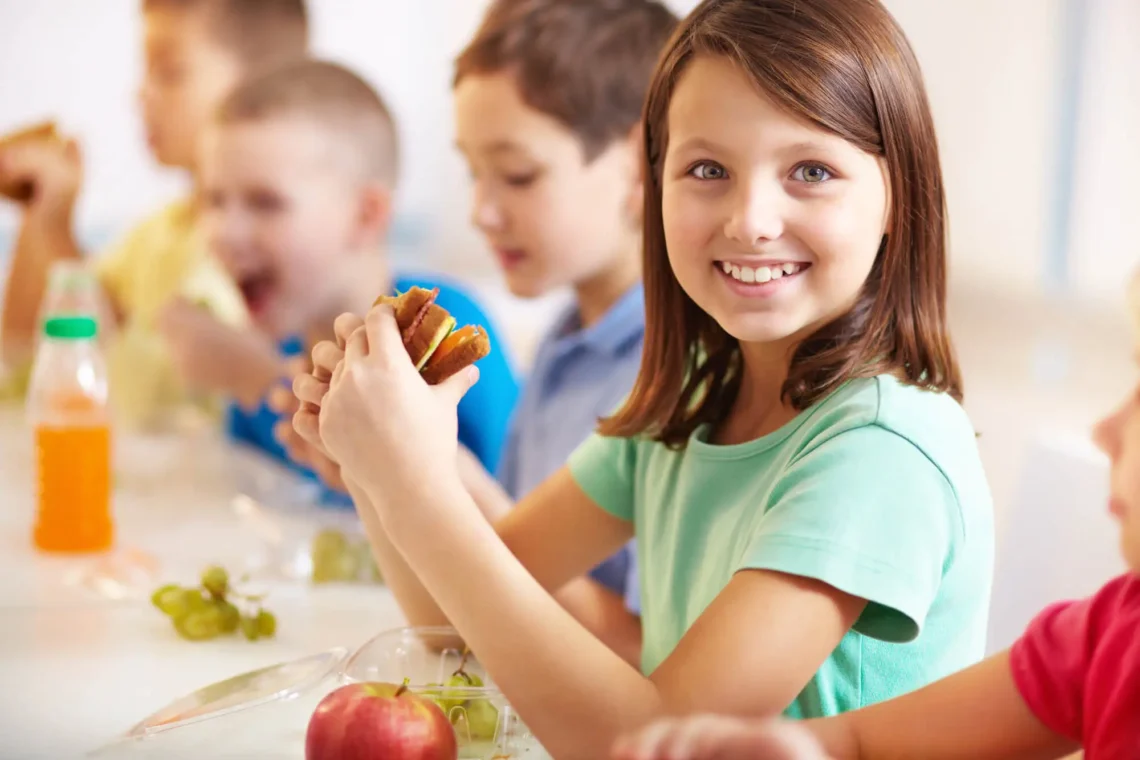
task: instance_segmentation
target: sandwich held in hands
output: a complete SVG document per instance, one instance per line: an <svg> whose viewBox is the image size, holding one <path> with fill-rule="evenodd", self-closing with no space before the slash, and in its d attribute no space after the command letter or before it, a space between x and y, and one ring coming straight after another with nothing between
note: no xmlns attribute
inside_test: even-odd
<svg viewBox="0 0 1140 760"><path fill-rule="evenodd" d="M395 296L382 296L373 303L392 306L403 343L416 368L429 385L436 385L488 355L490 351L490 343L486 332L477 326L471 325L456 328L456 320L444 309L434 302L439 289L428 290L416 286Z"/></svg>
<svg viewBox="0 0 1140 760"><path fill-rule="evenodd" d="M44 122L8 134L0 138L0 155L6 150L42 143L62 145L64 141L58 132L54 122ZM21 203L25 203L32 199L35 184L21 173L13 172L13 177L0 173L0 195Z"/></svg>

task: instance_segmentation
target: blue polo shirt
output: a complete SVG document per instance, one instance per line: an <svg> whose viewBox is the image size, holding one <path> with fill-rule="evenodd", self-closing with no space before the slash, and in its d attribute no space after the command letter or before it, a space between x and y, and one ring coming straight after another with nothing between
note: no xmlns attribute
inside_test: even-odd
<svg viewBox="0 0 1140 760"><path fill-rule="evenodd" d="M393 283L394 291L405 291L414 286L439 289L436 302L453 316L459 326L470 324L479 325L487 331L492 347L490 354L479 362L480 378L458 405L459 442L470 450L489 471L494 472L499 465L508 428L519 394L519 384L511 363L506 343L487 314L457 283L433 275L411 276L398 276ZM279 419L263 400L257 409L247 410L236 404L231 404L227 413L228 433L231 439L255 447L315 481L315 474L291 461L272 432ZM347 494L322 486L320 497L322 503L340 506L352 506ZM283 356L296 356L307 350L299 338L291 337L278 344Z"/></svg>
<svg viewBox="0 0 1140 760"><path fill-rule="evenodd" d="M644 332L644 292L640 284L626 293L598 322L583 330L576 306L568 309L539 344L531 374L526 382L509 433L498 478L509 494L518 501L566 463L571 453L593 433L600 418L612 414L630 392L639 369ZM624 596L628 607L635 612L640 610L633 542L590 573L596 580Z"/></svg>

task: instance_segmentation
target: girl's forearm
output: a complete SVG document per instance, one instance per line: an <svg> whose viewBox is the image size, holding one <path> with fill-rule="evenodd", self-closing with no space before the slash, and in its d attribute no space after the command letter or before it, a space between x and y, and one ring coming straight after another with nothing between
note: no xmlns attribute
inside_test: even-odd
<svg viewBox="0 0 1140 760"><path fill-rule="evenodd" d="M552 754L560 758L605 758L615 737L664 713L664 702L656 686L583 627L527 572L476 509L438 509L434 506L471 498L459 485L433 484L427 505L420 497L404 501L415 508L385 511L384 524L387 534L435 600L509 697L525 723ZM432 512L451 516L429 526L424 519Z"/></svg>
<svg viewBox="0 0 1140 760"><path fill-rule="evenodd" d="M346 474L345 485L354 502L369 541L374 559L387 585L411 626L445 626L450 624L447 618L411 568L389 539L366 492Z"/></svg>

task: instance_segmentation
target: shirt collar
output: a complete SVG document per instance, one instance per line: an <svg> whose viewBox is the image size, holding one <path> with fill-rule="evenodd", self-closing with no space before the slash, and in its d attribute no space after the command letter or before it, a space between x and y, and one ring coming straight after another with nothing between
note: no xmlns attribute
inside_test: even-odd
<svg viewBox="0 0 1140 760"><path fill-rule="evenodd" d="M558 343L582 345L598 353L617 355L631 343L642 338L644 331L644 296L642 284L638 283L627 291L597 322L584 330L579 328L579 317L576 305L570 307L560 321L556 334Z"/></svg>

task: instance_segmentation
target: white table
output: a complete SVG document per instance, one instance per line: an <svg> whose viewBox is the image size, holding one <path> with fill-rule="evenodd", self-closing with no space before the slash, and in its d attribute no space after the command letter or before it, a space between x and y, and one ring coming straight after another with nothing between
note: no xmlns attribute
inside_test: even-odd
<svg viewBox="0 0 1140 760"><path fill-rule="evenodd" d="M178 637L167 619L150 605L143 592L165 581L193 583L203 566L215 562L236 568L264 545L234 514L233 498L242 491L272 492L291 478L252 454L227 447L217 436L204 432L183 437L121 435L116 442L116 527L119 552L138 550L158 561L157 580L145 579L132 597L102 596L74 581L99 563L100 558L42 556L30 543L33 514L31 440L16 409L0 409L0 674L0 742L6 757L77 757L109 741L173 699L229 676L341 646L351 650L381 631L405 624L390 594L381 586L346 584L314 586L293 582L270 583L266 605L278 618L277 637L252 643L239 636L205 642L189 642Z"/></svg>

